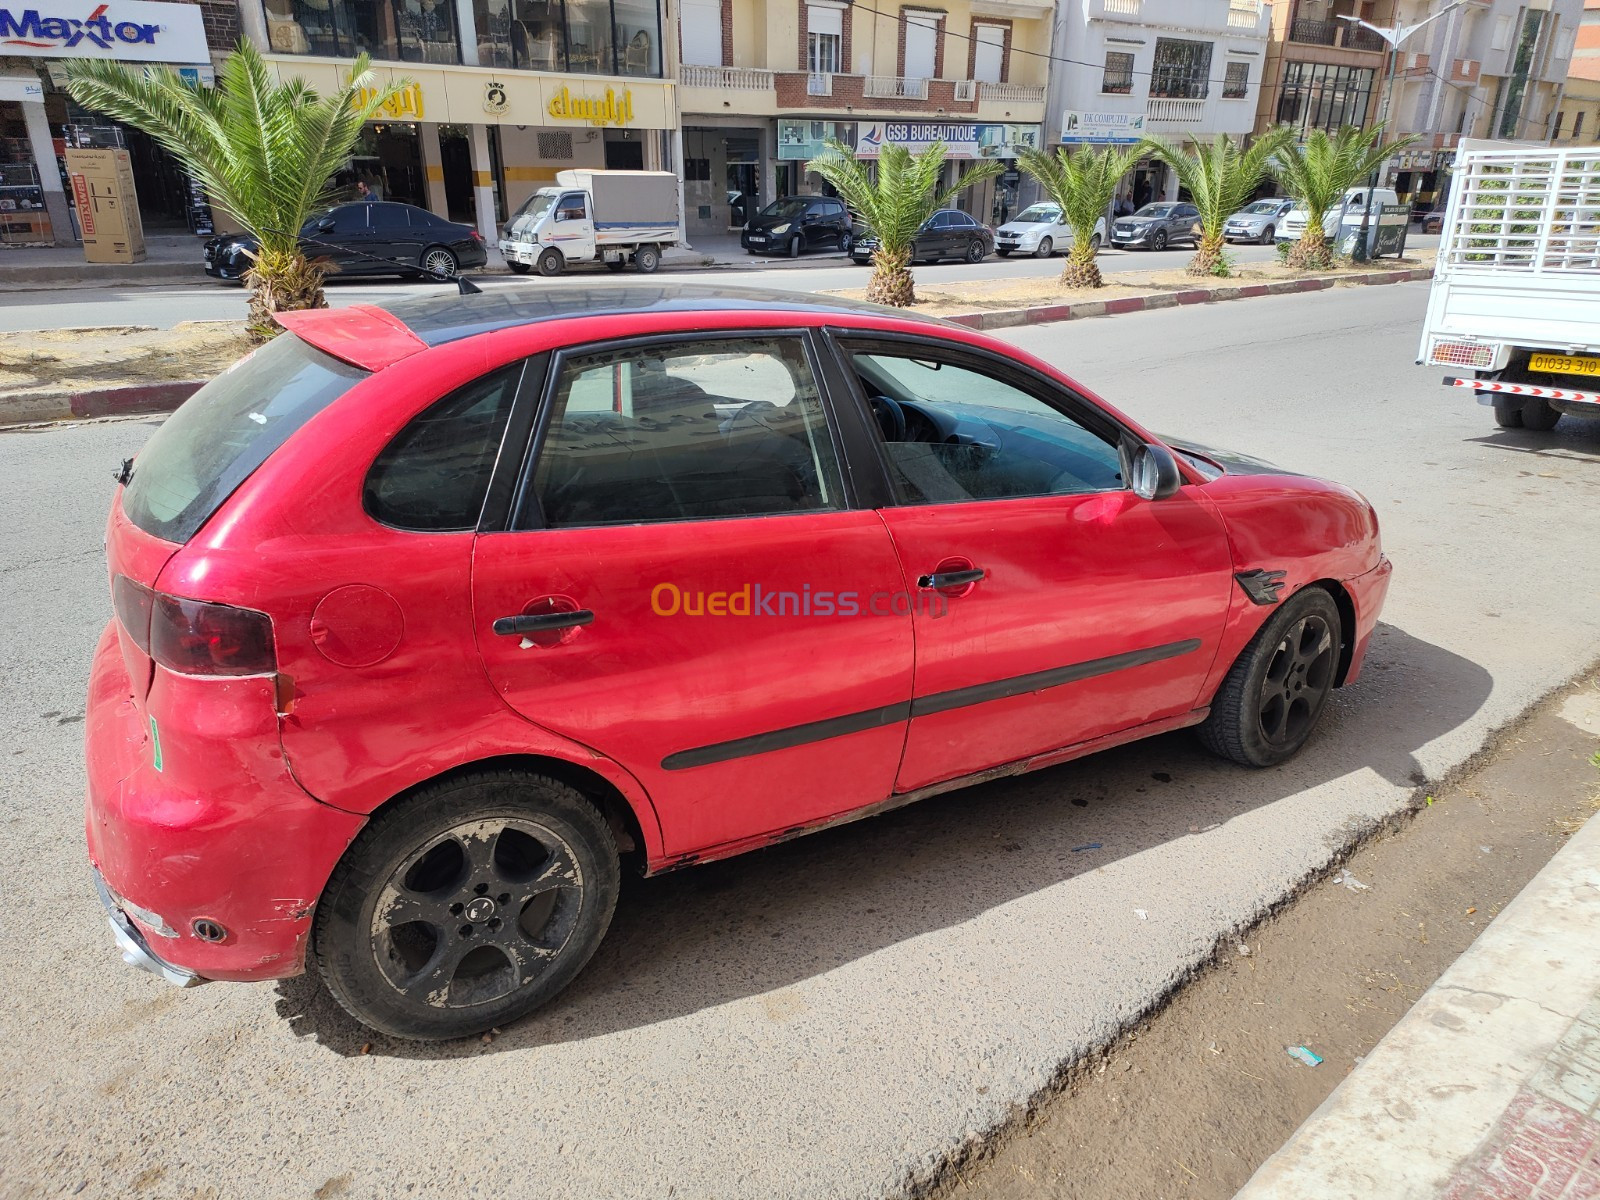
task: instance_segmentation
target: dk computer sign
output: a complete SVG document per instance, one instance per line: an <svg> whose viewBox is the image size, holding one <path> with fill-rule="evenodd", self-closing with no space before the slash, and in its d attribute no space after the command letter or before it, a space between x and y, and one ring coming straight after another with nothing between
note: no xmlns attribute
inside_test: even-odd
<svg viewBox="0 0 1600 1200"><path fill-rule="evenodd" d="M55 58L87 57L129 61L180 63L210 62L199 5L131 0L98 3L93 0L46 0L42 3L28 3L24 0L0 0L0 56L10 55Z"/></svg>

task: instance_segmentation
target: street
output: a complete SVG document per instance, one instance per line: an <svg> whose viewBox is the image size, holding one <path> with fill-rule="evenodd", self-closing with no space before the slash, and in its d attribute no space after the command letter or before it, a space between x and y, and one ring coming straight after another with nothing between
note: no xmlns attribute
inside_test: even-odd
<svg viewBox="0 0 1600 1200"><path fill-rule="evenodd" d="M9 803L0 836L12 909L0 937L12 993L0 1023L0 1150L6 1195L761 1197L877 1197L906 1191L1155 1004L1223 939L1284 898L1354 837L1469 760L1535 701L1600 658L1597 481L1600 424L1566 419L1550 435L1496 429L1487 411L1414 364L1425 282L1201 306L1007 331L1004 339L1050 360L1147 426L1349 483L1376 505L1395 579L1361 682L1336 695L1311 745L1283 768L1252 772L1216 761L1179 733L1038 773L969 789L743 857L625 886L612 931L585 973L555 1003L488 1042L410 1045L363 1032L310 980L176 990L120 963L93 892L83 850L82 712L89 655L109 612L101 538L115 465L147 438L158 417L0 434L2 604L0 787ZM211 288L15 294L0 309L0 329L155 323L242 316L242 291ZM785 287L791 269L775 268L672 278ZM810 290L865 285L862 269L806 270ZM1102 258L1102 270L1179 265L1190 252ZM334 304L417 292L417 286L334 286ZM994 273L992 264L918 269L922 284ZM1016 271L1059 272L1059 262L1016 262ZM495 280L493 287L551 286L546 280Z"/></svg>
<svg viewBox="0 0 1600 1200"><path fill-rule="evenodd" d="M49 291L0 292L0 332L128 324L167 327L182 321L244 319L248 304L245 290L234 284L204 277L191 286L78 288ZM735 254L724 266L687 269L666 262L650 282L710 285L718 282L786 290L823 291L866 287L869 271L836 254L820 253L793 260ZM1061 274L1065 261L1060 255L1048 259L991 257L981 264L953 263L914 269L919 284L995 278L1044 278ZM334 282L325 288L330 305L379 302L434 291L441 285L395 280ZM556 279L494 275L472 276L486 290L501 288L579 287L644 278L631 272L618 276L593 265L573 268ZM1188 247L1155 252L1103 250L1098 261L1104 273L1168 270L1185 265L1194 252ZM1273 246L1241 245L1229 249L1239 263L1276 260ZM1415 235L1408 244L1420 248L1435 246L1438 237Z"/></svg>

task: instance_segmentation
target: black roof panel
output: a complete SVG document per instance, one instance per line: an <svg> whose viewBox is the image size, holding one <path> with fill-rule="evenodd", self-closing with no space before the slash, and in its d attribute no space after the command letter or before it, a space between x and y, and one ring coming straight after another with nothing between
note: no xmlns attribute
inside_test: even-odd
<svg viewBox="0 0 1600 1200"><path fill-rule="evenodd" d="M490 290L471 295L441 292L377 305L403 322L421 340L431 346L514 326L592 316L653 312L662 313L754 311L816 315L885 315L943 324L932 318L843 298L742 287L627 282L621 284L541 287L537 284Z"/></svg>

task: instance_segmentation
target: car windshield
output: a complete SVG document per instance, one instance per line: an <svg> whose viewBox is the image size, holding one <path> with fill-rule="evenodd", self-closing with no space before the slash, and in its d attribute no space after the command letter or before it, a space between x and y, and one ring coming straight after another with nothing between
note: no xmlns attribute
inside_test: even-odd
<svg viewBox="0 0 1600 1200"><path fill-rule="evenodd" d="M546 214L559 197L555 194L536 193L528 198L513 216L509 224L514 226L526 220L530 224L535 223Z"/></svg>
<svg viewBox="0 0 1600 1200"><path fill-rule="evenodd" d="M1262 201L1251 205L1243 211L1248 214L1256 214L1269 215L1275 213L1280 206L1281 201Z"/></svg>
<svg viewBox="0 0 1600 1200"><path fill-rule="evenodd" d="M1058 206L1046 204L1034 204L1026 209L1013 220L1019 223L1054 223L1059 221L1061 212Z"/></svg>
<svg viewBox="0 0 1600 1200"><path fill-rule="evenodd" d="M296 336L284 334L247 356L198 391L163 423L138 454L122 499L124 513L136 526L158 539L185 543L241 484L296 431L369 373L321 353Z"/></svg>
<svg viewBox="0 0 1600 1200"><path fill-rule="evenodd" d="M311 215L302 226L300 230L301 235L308 235L315 232L319 222L326 218L332 217L336 210L332 206L318 211Z"/></svg>
<svg viewBox="0 0 1600 1200"><path fill-rule="evenodd" d="M1137 218L1164 218L1170 214L1172 206L1163 204L1151 204L1141 208L1133 215Z"/></svg>
<svg viewBox="0 0 1600 1200"><path fill-rule="evenodd" d="M774 202L761 211L761 217L775 219L793 218L800 215L805 209L808 200L802 198L786 198Z"/></svg>

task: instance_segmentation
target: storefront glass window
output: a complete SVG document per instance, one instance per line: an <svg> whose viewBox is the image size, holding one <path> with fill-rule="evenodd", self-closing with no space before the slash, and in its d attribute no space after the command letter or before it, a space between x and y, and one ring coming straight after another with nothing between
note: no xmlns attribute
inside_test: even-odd
<svg viewBox="0 0 1600 1200"><path fill-rule="evenodd" d="M476 21L478 29L480 64L487 66L552 71L566 70L560 0L475 0Z"/></svg>
<svg viewBox="0 0 1600 1200"><path fill-rule="evenodd" d="M453 0L264 0L270 48L276 53L307 54L347 58L364 52L379 60L458 64L461 60Z"/></svg>
<svg viewBox="0 0 1600 1200"><path fill-rule="evenodd" d="M569 69L577 73L592 74L614 74L611 6L608 0L566 0L567 53Z"/></svg>
<svg viewBox="0 0 1600 1200"><path fill-rule="evenodd" d="M1375 70L1304 62L1285 63L1281 95L1278 107L1278 120L1297 128L1302 135L1313 128L1333 132L1345 125L1362 126L1365 122L1375 78Z"/></svg>
<svg viewBox="0 0 1600 1200"><path fill-rule="evenodd" d="M626 76L654 77L660 75L660 42L657 26L657 13L655 0L613 0L617 57L617 73Z"/></svg>

